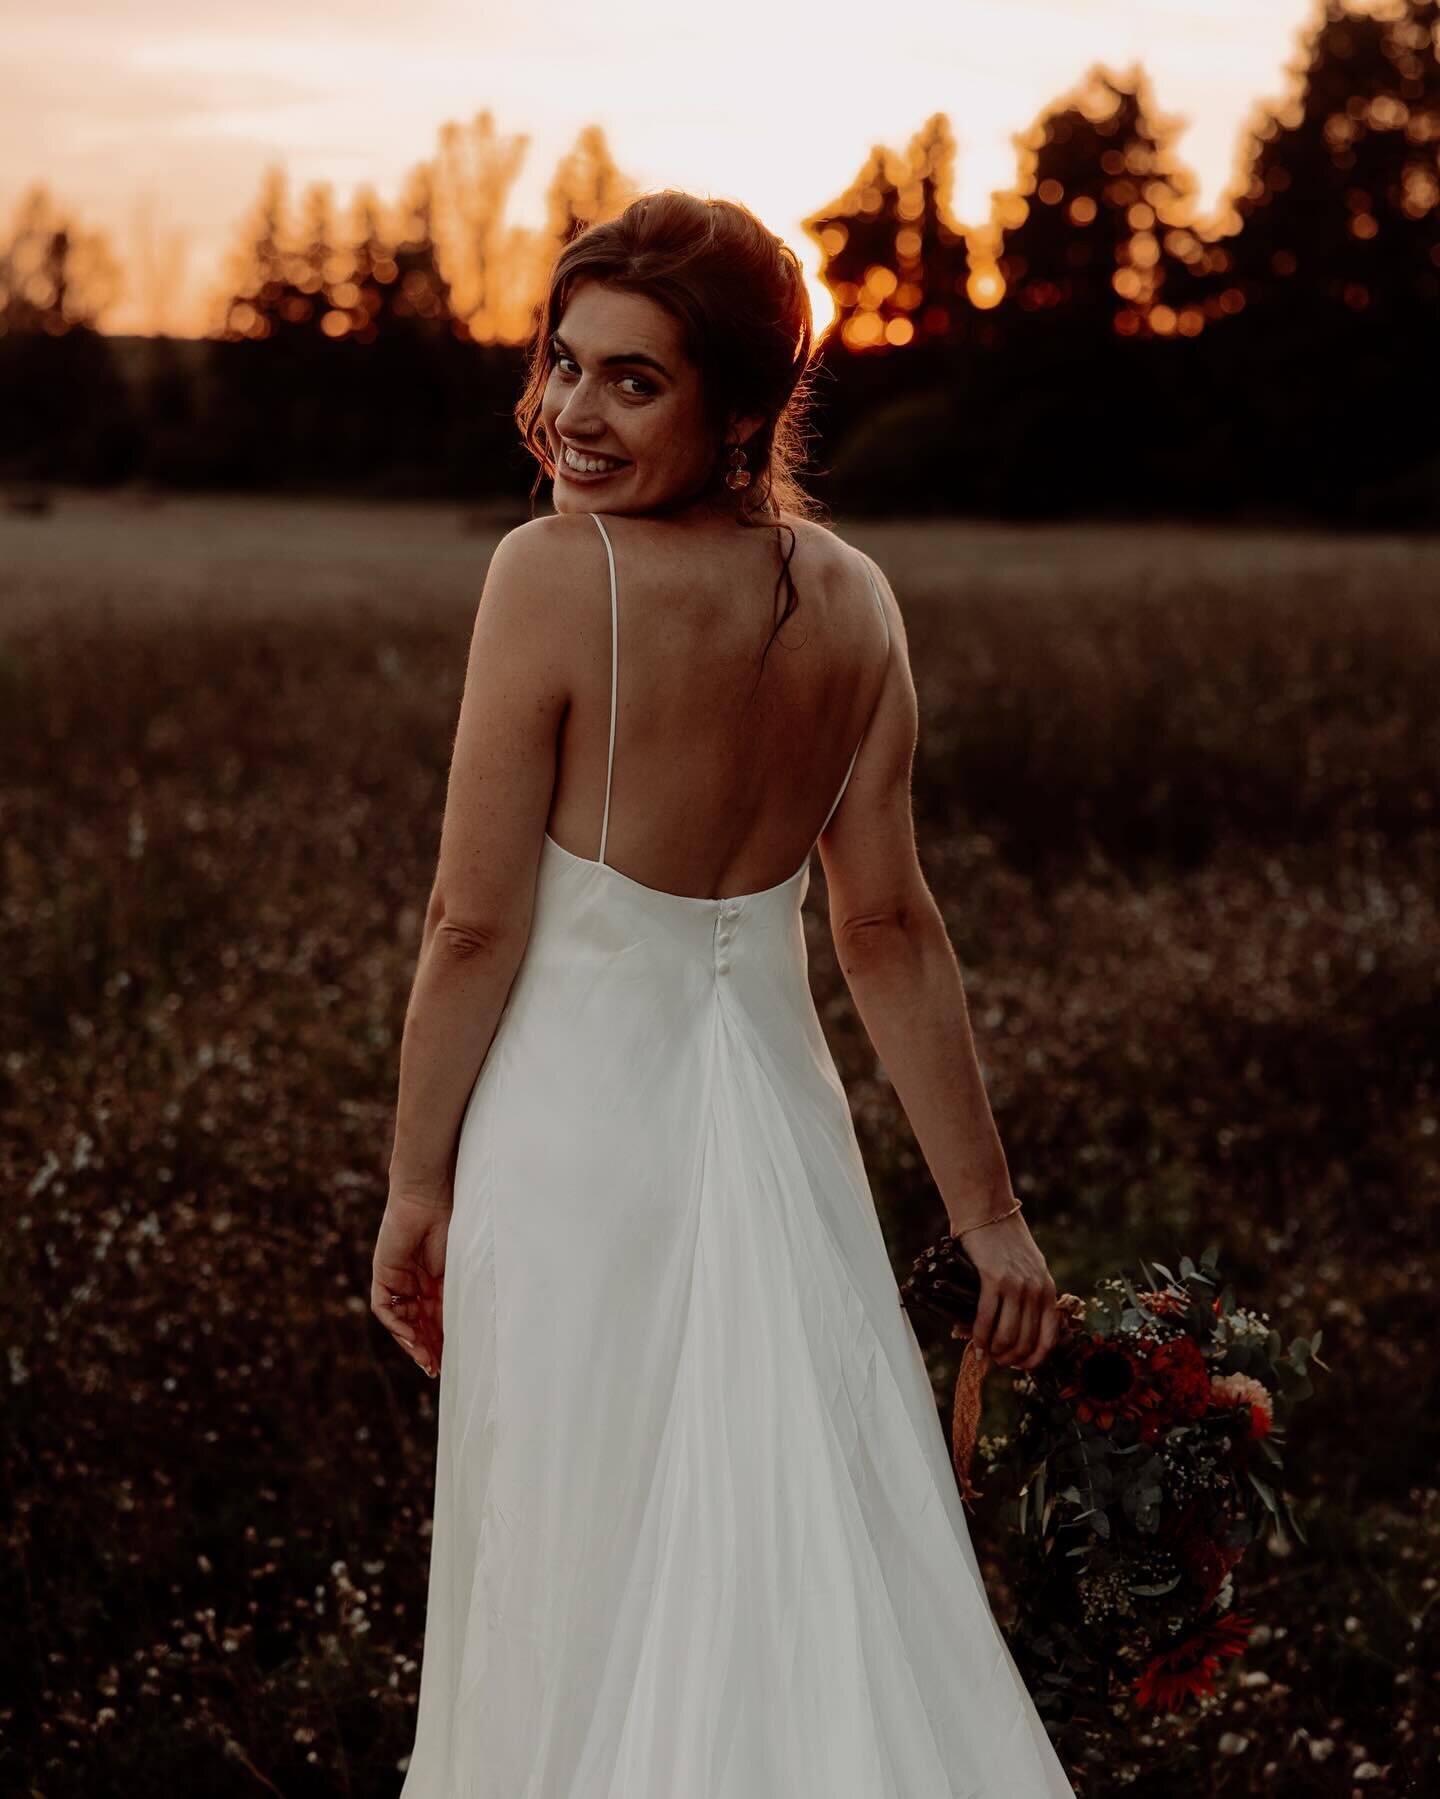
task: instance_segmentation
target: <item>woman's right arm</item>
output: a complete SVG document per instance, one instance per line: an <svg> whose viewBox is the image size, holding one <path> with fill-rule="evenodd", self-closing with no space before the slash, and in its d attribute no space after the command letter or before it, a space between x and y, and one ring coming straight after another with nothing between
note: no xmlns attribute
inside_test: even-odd
<svg viewBox="0 0 1440 1799"><path fill-rule="evenodd" d="M918 706L902 618L888 582L872 560L890 622L891 648L885 679L842 801L820 841L836 955L865 1029L904 1110L956 1233L993 1218L1015 1202L1008 1167L980 1072L959 965L944 922L919 865L913 825L911 780L918 729ZM1026 1368L1043 1361L1059 1336L1055 1284L1021 1214L966 1235L963 1244L981 1274L981 1295L973 1339L996 1363Z"/></svg>

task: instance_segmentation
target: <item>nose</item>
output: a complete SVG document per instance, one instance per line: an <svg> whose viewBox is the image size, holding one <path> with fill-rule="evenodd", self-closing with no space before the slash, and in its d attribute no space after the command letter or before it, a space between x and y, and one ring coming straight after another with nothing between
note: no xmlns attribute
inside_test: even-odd
<svg viewBox="0 0 1440 1799"><path fill-rule="evenodd" d="M553 417L557 434L579 442L597 434L603 427L593 416L589 403L584 397L584 383L572 391L561 408Z"/></svg>

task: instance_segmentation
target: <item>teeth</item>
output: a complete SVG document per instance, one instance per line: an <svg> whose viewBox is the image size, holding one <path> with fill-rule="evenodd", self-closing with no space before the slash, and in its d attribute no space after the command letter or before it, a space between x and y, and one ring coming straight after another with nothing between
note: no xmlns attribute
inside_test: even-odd
<svg viewBox="0 0 1440 1799"><path fill-rule="evenodd" d="M567 445L563 452L563 460L567 466L582 472L599 472L605 469L622 466L621 459L588 457L580 456Z"/></svg>

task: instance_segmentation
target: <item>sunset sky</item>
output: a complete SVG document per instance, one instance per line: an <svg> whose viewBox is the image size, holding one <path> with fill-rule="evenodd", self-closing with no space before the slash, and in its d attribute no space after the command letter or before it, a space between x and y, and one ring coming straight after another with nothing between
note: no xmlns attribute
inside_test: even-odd
<svg viewBox="0 0 1440 1799"><path fill-rule="evenodd" d="M683 13L671 0L621 0L621 4L347 0L247 0L125 0L68 0L64 8L9 9L0 64L0 221L8 226L21 193L39 177L84 226L105 228L122 265L135 263L138 205L145 206L156 237L182 230L188 241L183 288L168 325L179 332L202 330L202 306L271 161L284 165L294 198L311 179L330 179L341 208L362 180L392 201L408 168L435 151L438 126L491 110L498 133L530 135L508 218L538 225L545 185L582 126L598 122L622 171L641 187L677 186L745 201L794 246L811 272L820 329L831 317L800 220L844 191L876 142L900 150L932 112L946 112L959 145L952 207L966 226L988 219L991 194L1014 180L1016 133L1098 61L1118 74L1141 61L1160 113L1184 119L1178 149L1200 183L1201 213L1213 211L1230 181L1241 130L1258 101L1284 95L1305 26L1322 0L898 0L892 5L743 0ZM103 322L108 331L152 329L133 289Z"/></svg>

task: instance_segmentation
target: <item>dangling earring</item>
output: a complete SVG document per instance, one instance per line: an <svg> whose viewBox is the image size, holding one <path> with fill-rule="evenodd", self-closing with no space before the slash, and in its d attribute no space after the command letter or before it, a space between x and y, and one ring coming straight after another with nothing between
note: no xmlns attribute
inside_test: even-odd
<svg viewBox="0 0 1440 1799"><path fill-rule="evenodd" d="M746 465L746 453L742 446L737 445L732 448L729 459L730 467L725 476L726 485L733 490L742 490L750 484L752 477Z"/></svg>

